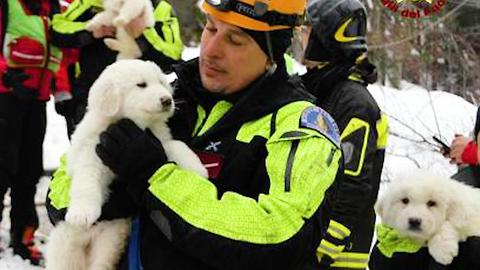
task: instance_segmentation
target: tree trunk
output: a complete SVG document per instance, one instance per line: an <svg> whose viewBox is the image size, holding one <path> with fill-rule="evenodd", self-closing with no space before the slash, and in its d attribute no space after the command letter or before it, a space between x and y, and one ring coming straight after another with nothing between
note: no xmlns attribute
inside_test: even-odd
<svg viewBox="0 0 480 270"><path fill-rule="evenodd" d="M197 5L197 0L171 0L169 1L174 8L180 21L181 31L184 44L189 45L196 45L199 40L202 27L201 19L202 15Z"/></svg>

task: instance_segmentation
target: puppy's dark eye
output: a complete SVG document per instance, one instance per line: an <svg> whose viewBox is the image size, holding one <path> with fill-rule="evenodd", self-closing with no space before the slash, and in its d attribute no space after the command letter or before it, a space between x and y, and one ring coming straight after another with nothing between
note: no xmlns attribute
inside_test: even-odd
<svg viewBox="0 0 480 270"><path fill-rule="evenodd" d="M430 207L434 207L438 204L434 201L430 200L427 202L427 205L430 209Z"/></svg>
<svg viewBox="0 0 480 270"><path fill-rule="evenodd" d="M144 88L148 85L144 82L140 82L142 83L137 83L136 85L141 88Z"/></svg>
<svg viewBox="0 0 480 270"><path fill-rule="evenodd" d="M404 198L400 201L404 204L407 205L409 203L409 199L408 198Z"/></svg>

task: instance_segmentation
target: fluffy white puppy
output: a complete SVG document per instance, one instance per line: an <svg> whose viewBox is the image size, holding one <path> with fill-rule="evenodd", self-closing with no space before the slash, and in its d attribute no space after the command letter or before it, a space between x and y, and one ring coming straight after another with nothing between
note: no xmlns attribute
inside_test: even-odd
<svg viewBox="0 0 480 270"><path fill-rule="evenodd" d="M174 161L180 166L206 177L207 171L195 153L182 142L173 140L166 122L173 113L174 105L171 88L160 68L152 62L137 60L121 60L107 67L91 87L88 100L88 110L72 137L72 143L67 155L68 164L67 173L71 178L70 203L64 222L57 225L51 232L47 250L46 268L52 270L114 269L123 251L128 234L130 221L123 219L99 222L92 226L101 214L101 209L109 194L108 187L114 177L113 172L103 164L94 150L99 141L99 135L111 124L122 118L129 118L142 128L149 128L156 137L161 141L169 160Z"/></svg>
<svg viewBox="0 0 480 270"><path fill-rule="evenodd" d="M458 254L458 243L465 240L469 236L480 236L480 190L443 176L436 175L430 172L422 170L418 170L394 180L376 203L375 207L384 224L395 229L401 234L411 238L428 247L429 252L436 261L447 266Z"/></svg>
<svg viewBox="0 0 480 270"><path fill-rule="evenodd" d="M86 28L87 30L92 31L103 26L116 26L116 39L110 38L104 39L105 44L111 49L119 52L116 59L132 59L139 58L142 54L141 50L133 37L128 34L124 27L134 19L140 17L144 20L146 27L153 27L155 23L155 19L153 13L154 9L150 0L103 0L104 11L98 13L87 23Z"/></svg>

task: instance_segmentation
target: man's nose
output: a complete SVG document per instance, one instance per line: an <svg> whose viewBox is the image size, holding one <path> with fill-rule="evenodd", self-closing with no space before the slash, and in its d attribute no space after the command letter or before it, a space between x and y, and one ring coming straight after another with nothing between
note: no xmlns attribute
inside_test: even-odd
<svg viewBox="0 0 480 270"><path fill-rule="evenodd" d="M202 51L203 56L206 56L210 58L218 58L222 57L222 53L223 45L222 40L219 35L220 34L216 34L203 41L204 43Z"/></svg>

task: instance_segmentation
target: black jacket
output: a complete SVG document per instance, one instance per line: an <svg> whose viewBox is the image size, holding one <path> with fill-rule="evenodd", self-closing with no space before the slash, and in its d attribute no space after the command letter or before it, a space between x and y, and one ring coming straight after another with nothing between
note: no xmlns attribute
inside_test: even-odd
<svg viewBox="0 0 480 270"><path fill-rule="evenodd" d="M178 77L175 100L182 100L178 112L170 121L173 135L184 141L201 156L202 153L220 155L223 163L220 175L211 180L218 190L218 199L227 192L234 192L258 201L260 194L268 194L270 186L269 178L263 161L267 155L266 143L267 139L257 136L247 144L237 141L235 137L240 127L245 123L274 112L290 102L301 100L313 100L298 84L286 83L287 78L285 72L278 72L272 76L260 78L241 93L228 97L228 101L234 104L228 113L202 135L192 137L197 119L197 104L209 111L222 97L214 97L203 89L199 78L197 61L193 61L176 69ZM194 227L179 216L151 194L147 194L148 207L152 213L160 210L169 222L169 230L172 234L170 241L160 232L158 224L165 224L157 218L145 217L141 240L142 260L145 269L287 269L310 269L316 266L315 250L320 238L325 212L320 209L313 219L307 220L301 231L289 240L278 244L260 245L228 239ZM217 152L210 146L220 143ZM275 123L269 132L274 133Z"/></svg>
<svg viewBox="0 0 480 270"><path fill-rule="evenodd" d="M198 155L204 164L210 166L208 179L183 171L173 164L163 165L150 180L150 188L145 193L140 212L140 254L143 267L147 270L154 269L197 269L317 269L318 265L315 252L325 228L328 210L324 195L336 178L341 175L341 155L336 130L323 133L317 126L303 127L305 112L315 120L326 120L322 124L333 123L317 114L318 108L311 103L313 99L298 82L289 81L284 68L279 68L275 74L259 78L244 90L226 97L213 95L202 88L198 68L198 59L176 67L177 78L175 96L178 108L169 123L174 137L187 143ZM210 121L219 111L219 104L228 104L232 106L215 122ZM52 219L59 219L58 212L48 201L49 214ZM185 185L170 185L185 181Z"/></svg>
<svg viewBox="0 0 480 270"><path fill-rule="evenodd" d="M347 227L351 230L351 236L344 252L351 252L369 254L375 223L375 215L373 207L377 197L385 153L385 149L386 123L382 119L381 112L377 104L366 88L360 77L352 81L352 66L333 65L320 69L309 70L302 78L307 90L317 97L316 104L330 113L337 123L340 131L342 147L345 161L345 174L342 183L337 183L337 191L334 195L333 211L331 218ZM383 129L378 129L378 125L384 125Z"/></svg>

